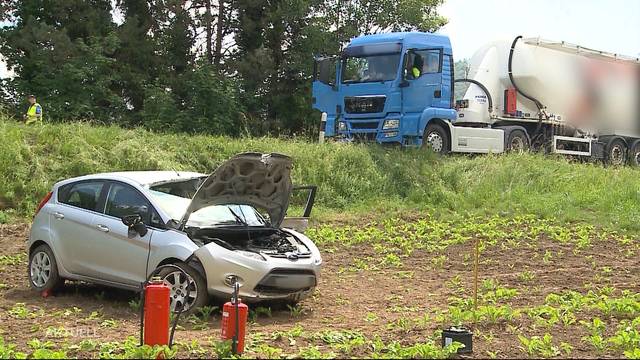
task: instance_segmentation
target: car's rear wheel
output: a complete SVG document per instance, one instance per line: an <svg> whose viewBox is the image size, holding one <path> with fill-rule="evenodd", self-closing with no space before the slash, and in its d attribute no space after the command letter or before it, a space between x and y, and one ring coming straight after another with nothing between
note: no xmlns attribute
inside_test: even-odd
<svg viewBox="0 0 640 360"><path fill-rule="evenodd" d="M40 292L54 290L64 284L64 279L60 278L58 271L56 259L48 245L43 244L35 248L31 253L29 259L28 273L30 285L32 289Z"/></svg>
<svg viewBox="0 0 640 360"><path fill-rule="evenodd" d="M183 314L190 314L194 312L199 308L206 305L208 301L208 294L205 280L199 272L186 264L181 262L170 264L174 266L161 266L158 272L158 275L170 289L170 307L173 312L178 312L182 308Z"/></svg>

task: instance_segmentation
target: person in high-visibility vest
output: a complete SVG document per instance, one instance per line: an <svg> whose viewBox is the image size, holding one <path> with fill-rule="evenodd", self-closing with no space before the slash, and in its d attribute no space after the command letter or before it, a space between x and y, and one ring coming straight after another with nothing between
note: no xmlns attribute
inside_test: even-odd
<svg viewBox="0 0 640 360"><path fill-rule="evenodd" d="M43 112L41 105L37 103L36 99L34 95L29 95L28 100L30 104L26 114L24 116L26 125L28 125L42 122L42 118Z"/></svg>
<svg viewBox="0 0 640 360"><path fill-rule="evenodd" d="M424 61L421 55L417 53L414 54L414 59L413 64L411 70L411 74L413 78L414 79L415 79L419 78L422 74L422 70L424 62Z"/></svg>

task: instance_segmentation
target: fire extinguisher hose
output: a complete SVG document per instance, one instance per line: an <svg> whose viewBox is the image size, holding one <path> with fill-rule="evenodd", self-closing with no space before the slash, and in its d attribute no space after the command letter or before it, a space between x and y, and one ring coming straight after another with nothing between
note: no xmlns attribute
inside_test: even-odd
<svg viewBox="0 0 640 360"><path fill-rule="evenodd" d="M234 310L235 316L235 328L234 335L232 341L232 350L233 354L237 354L238 350L239 328L239 284L236 277L236 281L234 283L234 298L235 296L234 302L235 312Z"/></svg>

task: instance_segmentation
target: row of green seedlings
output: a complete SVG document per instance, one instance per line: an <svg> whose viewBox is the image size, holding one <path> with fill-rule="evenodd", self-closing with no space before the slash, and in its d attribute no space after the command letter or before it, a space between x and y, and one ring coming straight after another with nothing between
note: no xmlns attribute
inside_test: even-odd
<svg viewBox="0 0 640 360"><path fill-rule="evenodd" d="M397 341L385 343L379 336L369 340L361 332L346 330L325 330L318 332L306 332L300 325L286 331L278 331L271 334L257 333L248 338L245 354L246 357L279 358L300 358L307 359L332 358L359 354L372 358L436 358L445 359L457 352L463 345L456 342L443 348L436 340L441 335L437 332L423 342L408 345L404 345ZM94 356L107 359L122 359L137 358L154 359L160 356L168 359L176 357L200 357L233 358L229 342L208 339L208 346L204 346L196 339L185 342L178 341L174 347L139 345L136 338L130 336L123 343L115 341L101 343L91 339L85 339L76 344L65 343L58 347L51 341L32 340L28 342L29 352L16 351L15 344L7 344L0 336L0 358L60 359L64 358ZM295 353L285 353L284 349L272 344L284 341L291 348L299 340L306 345L299 347ZM330 351L323 351L326 347Z"/></svg>
<svg viewBox="0 0 640 360"><path fill-rule="evenodd" d="M381 222L372 222L362 226L344 226L338 227L328 224L307 229L308 235L328 252L335 251L334 246L365 244L373 246L376 252L384 252L392 247L399 256L409 256L418 249L430 252L441 252L451 245L461 244L478 237L482 239L484 247L498 245L511 249L521 246L534 246L543 236L562 244L574 244L576 253L593 245L595 240L613 240L624 247L624 256L631 257L635 255L640 245L634 238L606 229L598 229L588 224L561 225L553 220L539 218L532 216L518 216L511 218L493 216L488 218L476 216L452 219L436 219L425 213L421 219L409 221L398 219L388 219ZM544 254L549 261L551 254ZM376 249L376 243L381 245Z"/></svg>

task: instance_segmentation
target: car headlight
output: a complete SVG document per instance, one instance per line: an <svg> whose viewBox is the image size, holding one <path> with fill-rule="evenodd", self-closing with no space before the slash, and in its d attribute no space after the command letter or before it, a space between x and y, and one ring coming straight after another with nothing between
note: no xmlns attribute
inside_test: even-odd
<svg viewBox="0 0 640 360"><path fill-rule="evenodd" d="M261 255L261 254L249 251L240 250L236 250L236 252L241 254L244 256L258 260L265 261L267 260Z"/></svg>
<svg viewBox="0 0 640 360"><path fill-rule="evenodd" d="M338 124L338 130L341 131L346 131L347 129L347 127L346 122L342 121L339 121Z"/></svg>
<svg viewBox="0 0 640 360"><path fill-rule="evenodd" d="M394 129L398 128L399 126L400 120L398 119L387 119L389 120L385 120L383 124L383 130Z"/></svg>

